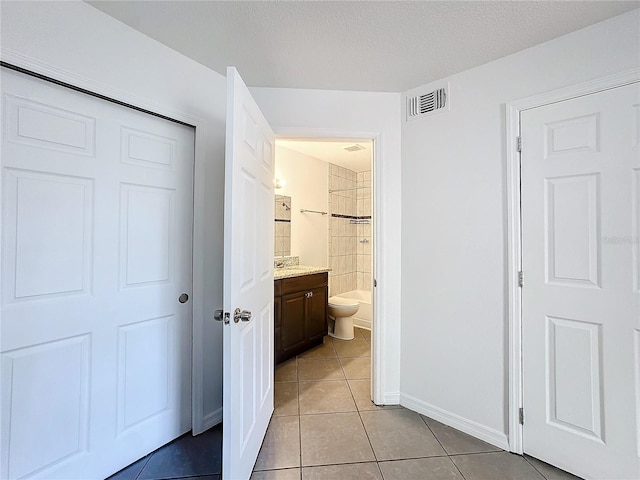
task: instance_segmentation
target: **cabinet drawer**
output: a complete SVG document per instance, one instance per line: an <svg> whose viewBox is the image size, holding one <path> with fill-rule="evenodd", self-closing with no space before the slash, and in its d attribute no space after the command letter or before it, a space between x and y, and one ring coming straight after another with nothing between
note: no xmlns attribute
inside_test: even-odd
<svg viewBox="0 0 640 480"><path fill-rule="evenodd" d="M306 275L292 278L282 279L281 291L282 295L288 294L294 292L309 291L315 288L326 286L328 283L328 273L320 273L318 274Z"/></svg>

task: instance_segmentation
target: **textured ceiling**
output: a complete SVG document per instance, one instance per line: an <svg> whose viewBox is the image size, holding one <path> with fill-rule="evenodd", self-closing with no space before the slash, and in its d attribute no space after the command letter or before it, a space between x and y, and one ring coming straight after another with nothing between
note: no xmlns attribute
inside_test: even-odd
<svg viewBox="0 0 640 480"><path fill-rule="evenodd" d="M640 1L316 1L175 1L92 1L88 3L145 34L224 75L228 64L236 66L248 85L253 86L399 92L463 71L639 7Z"/></svg>

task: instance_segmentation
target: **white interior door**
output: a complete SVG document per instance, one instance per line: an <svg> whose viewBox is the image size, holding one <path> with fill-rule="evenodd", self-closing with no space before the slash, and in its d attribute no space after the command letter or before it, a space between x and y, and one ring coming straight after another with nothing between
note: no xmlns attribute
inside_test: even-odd
<svg viewBox="0 0 640 480"><path fill-rule="evenodd" d="M223 457L222 476L224 480L241 480L249 478L263 440L273 409L274 328L273 323L273 219L274 134L254 101L235 68L229 67L227 71L227 94L225 200L224 311L230 313L230 321L223 327ZM233 317L236 309L251 312L251 320L245 321Z"/></svg>
<svg viewBox="0 0 640 480"><path fill-rule="evenodd" d="M180 303L177 298L183 293L191 295L192 191L194 152L193 129L2 68L2 120L1 385L1 478L85 479L106 477L190 429L191 301Z"/></svg>
<svg viewBox="0 0 640 480"><path fill-rule="evenodd" d="M526 453L588 479L640 479L640 354L640 258L638 254L640 215L640 87L634 84L522 112L521 120L522 140L522 218L524 286L522 291L523 327L524 446Z"/></svg>

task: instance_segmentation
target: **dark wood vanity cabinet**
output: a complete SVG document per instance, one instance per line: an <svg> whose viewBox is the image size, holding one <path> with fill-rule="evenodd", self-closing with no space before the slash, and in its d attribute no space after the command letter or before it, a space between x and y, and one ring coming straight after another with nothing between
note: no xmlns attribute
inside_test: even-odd
<svg viewBox="0 0 640 480"><path fill-rule="evenodd" d="M275 280L274 287L274 306L275 362L279 363L322 343L323 338L327 331L328 279L327 272L290 278Z"/></svg>

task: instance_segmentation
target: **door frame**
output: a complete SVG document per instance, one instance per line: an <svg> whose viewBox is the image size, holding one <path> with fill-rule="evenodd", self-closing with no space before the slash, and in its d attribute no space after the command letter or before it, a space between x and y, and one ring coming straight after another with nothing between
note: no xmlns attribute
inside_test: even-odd
<svg viewBox="0 0 640 480"><path fill-rule="evenodd" d="M207 428L219 422L204 421L203 391L204 359L203 344L193 339L203 339L204 321L204 308L205 212L205 179L206 149L205 138L213 134L212 130L205 119L182 111L174 110L154 101L134 95L38 60L21 55L5 49L0 49L0 60L9 68L25 69L23 73L40 75L68 87L84 90L86 94L93 94L106 100L137 109L188 125L194 128L193 216L192 267L192 337L190 342L192 351L191 380L191 428L194 435L202 432Z"/></svg>
<svg viewBox="0 0 640 480"><path fill-rule="evenodd" d="M518 140L521 134L520 116L523 111L630 84L640 81L640 67L628 70L506 103L506 116L505 121L507 201L507 271L506 286L508 290L508 339L509 343L508 362L508 439L510 451L519 454L524 454L523 435L523 428L519 420L519 410L523 406L522 313L522 299L519 284L519 274L522 263L521 198L520 184L521 180L520 155L518 148Z"/></svg>
<svg viewBox="0 0 640 480"><path fill-rule="evenodd" d="M372 240L373 244L372 263L372 279L384 278L385 267L381 261L382 255L378 239L382 238L382 233L385 220L382 207L383 189L382 175L383 155L382 147L384 134L380 132L317 128L279 127L271 125L277 139L291 139L315 141L346 139L369 139L373 142L372 155L372 215L373 219ZM385 302L378 300L385 297L385 281L378 286L374 287L372 282L372 306L373 312L372 331L371 392L373 402L379 405L385 405L385 369L381 367L384 365L385 339L383 334L385 323L384 306Z"/></svg>

